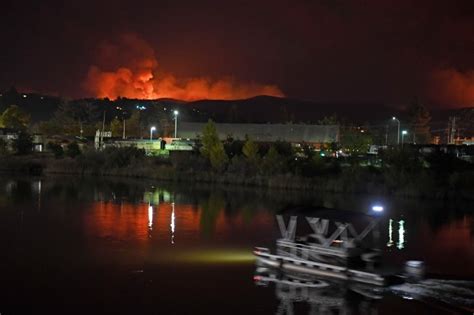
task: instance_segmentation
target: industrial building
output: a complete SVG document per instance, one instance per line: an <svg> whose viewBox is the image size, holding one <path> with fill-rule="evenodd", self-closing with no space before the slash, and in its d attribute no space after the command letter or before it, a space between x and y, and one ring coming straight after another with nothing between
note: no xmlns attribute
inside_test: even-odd
<svg viewBox="0 0 474 315"><path fill-rule="evenodd" d="M247 136L257 142L268 142L283 141L293 143L304 143L317 144L339 142L339 125L317 125L295 124L244 124L222 123L215 123L218 135L221 140L224 140L231 136L234 139L244 140ZM181 122L178 127L178 137L186 139L198 139L201 135L206 123Z"/></svg>

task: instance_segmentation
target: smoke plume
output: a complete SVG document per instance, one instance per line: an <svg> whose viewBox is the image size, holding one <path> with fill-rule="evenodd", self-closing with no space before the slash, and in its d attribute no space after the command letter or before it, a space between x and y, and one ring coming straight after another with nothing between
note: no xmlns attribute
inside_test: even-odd
<svg viewBox="0 0 474 315"><path fill-rule="evenodd" d="M429 87L429 94L432 100L438 103L452 107L467 107L474 106L474 71L472 70L464 72L459 71L453 68L448 68L444 69L438 69L432 73L431 80Z"/></svg>
<svg viewBox="0 0 474 315"><path fill-rule="evenodd" d="M281 90L276 85L265 85L254 83L241 83L231 78L223 78L215 80L206 77L192 78L177 78L171 74L161 72L154 51L147 42L133 34L127 34L121 36L116 43L106 42L101 44L97 58L97 64L90 66L84 87L87 91L97 97L115 99L120 97L144 99L173 98L183 100L214 99L241 99L260 95L283 96Z"/></svg>

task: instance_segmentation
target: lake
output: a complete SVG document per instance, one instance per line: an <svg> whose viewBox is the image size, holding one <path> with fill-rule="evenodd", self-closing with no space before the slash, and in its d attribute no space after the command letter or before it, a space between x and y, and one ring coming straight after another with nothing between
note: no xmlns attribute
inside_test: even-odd
<svg viewBox="0 0 474 315"><path fill-rule="evenodd" d="M132 179L97 179L73 177L29 178L10 178L4 176L0 181L0 248L2 253L0 275L1 286L0 315L45 313L177 314L330 314L398 314L402 313L435 314L466 312L474 306L474 205L461 201L436 201L392 198L385 196L317 194L199 185L176 185ZM344 284L335 284L328 290L291 290L274 283L263 286L255 282L255 259L252 253L255 246L273 247L280 234L275 215L296 207L320 207L367 213L373 204L383 204L385 209L379 224L384 261L400 267L407 260L423 260L427 267L427 275L431 280L423 286L415 285L397 292L388 290L373 298L358 294Z"/></svg>

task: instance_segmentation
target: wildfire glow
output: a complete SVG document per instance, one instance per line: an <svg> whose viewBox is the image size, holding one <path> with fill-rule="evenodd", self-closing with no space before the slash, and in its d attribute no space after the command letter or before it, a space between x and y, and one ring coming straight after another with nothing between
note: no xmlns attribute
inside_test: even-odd
<svg viewBox="0 0 474 315"><path fill-rule="evenodd" d="M464 72L459 71L453 68L448 68L446 69L438 69L432 73L429 92L432 99L443 104L450 105L450 107L474 106L474 71L472 70Z"/></svg>
<svg viewBox="0 0 474 315"><path fill-rule="evenodd" d="M84 88L90 93L97 97L115 99L119 97L146 99L173 98L182 100L215 99L242 99L259 95L284 96L281 91L276 85L265 85L254 83L240 83L231 78L224 78L216 80L204 77L182 79L160 71L154 50L147 42L133 34L127 34L121 36L117 43L103 43L99 50L98 65L92 65L89 69Z"/></svg>

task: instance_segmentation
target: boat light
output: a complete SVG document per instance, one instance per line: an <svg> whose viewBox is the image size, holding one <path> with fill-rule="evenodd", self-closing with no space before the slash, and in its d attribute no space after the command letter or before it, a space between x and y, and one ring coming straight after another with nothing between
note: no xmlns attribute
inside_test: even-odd
<svg viewBox="0 0 474 315"><path fill-rule="evenodd" d="M378 205L374 205L373 207L372 205L372 210L375 212L383 212L384 209L383 206Z"/></svg>

